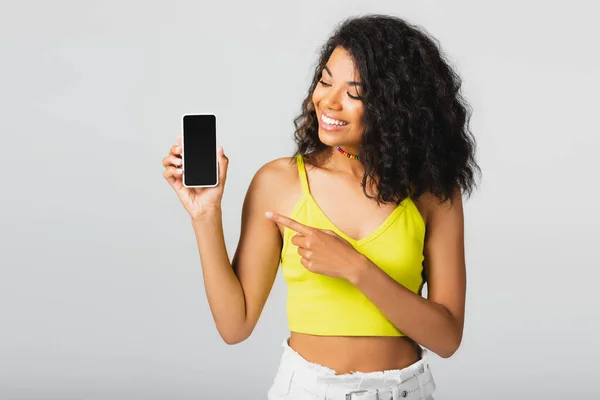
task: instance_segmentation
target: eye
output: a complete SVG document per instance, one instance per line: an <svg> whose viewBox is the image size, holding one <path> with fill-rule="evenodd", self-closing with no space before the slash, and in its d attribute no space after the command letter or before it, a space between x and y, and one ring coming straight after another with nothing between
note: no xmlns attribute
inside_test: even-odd
<svg viewBox="0 0 600 400"><path fill-rule="evenodd" d="M360 96L354 96L349 93L347 93L349 97L355 100L362 100L362 97ZM319 80L319 83L324 86L327 87L333 86L332 85L325 82L321 80Z"/></svg>

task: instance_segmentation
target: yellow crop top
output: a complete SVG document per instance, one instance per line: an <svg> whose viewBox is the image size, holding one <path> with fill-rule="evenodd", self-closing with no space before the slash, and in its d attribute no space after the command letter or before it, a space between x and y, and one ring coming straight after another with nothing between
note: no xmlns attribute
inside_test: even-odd
<svg viewBox="0 0 600 400"><path fill-rule="evenodd" d="M290 241L295 232L285 226L283 247L281 254L281 265L283 276L288 286L287 305L288 328L294 332L316 335L345 336L404 336L375 306L367 297L348 281L340 278L333 278L310 272L301 263L297 248ZM303 194L293 209L290 217L306 225L322 229L330 229L351 243L355 249L366 256L395 280L413 292L420 294L423 285L422 270L425 225L422 217L416 206L410 198L405 199L374 232L359 240L350 238L331 222L318 205L310 193L303 158L299 154L297 162Z"/></svg>

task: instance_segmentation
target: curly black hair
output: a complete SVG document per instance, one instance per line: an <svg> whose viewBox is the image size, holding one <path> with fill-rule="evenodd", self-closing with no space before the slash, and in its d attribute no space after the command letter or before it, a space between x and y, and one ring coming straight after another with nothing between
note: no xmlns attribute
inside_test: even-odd
<svg viewBox="0 0 600 400"><path fill-rule="evenodd" d="M475 160L476 144L468 126L472 110L459 92L462 82L446 61L438 42L423 29L400 18L387 15L371 14L364 16L352 17L339 24L332 35L322 47L309 93L303 102L301 114L294 119L296 148L294 156L300 154L310 161L330 147L319 141L317 116L311 97L330 56L339 45L350 54L360 75L363 89L364 125L359 155L365 170L363 181L365 195L379 203L400 203L408 196L417 199L428 191L443 201L452 200L457 188L470 195L476 185L475 174L481 171ZM376 198L366 192L367 177L373 180L378 177Z"/></svg>

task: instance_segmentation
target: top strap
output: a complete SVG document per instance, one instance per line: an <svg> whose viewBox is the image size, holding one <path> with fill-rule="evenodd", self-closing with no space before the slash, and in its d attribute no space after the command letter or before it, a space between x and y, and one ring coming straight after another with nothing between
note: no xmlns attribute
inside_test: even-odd
<svg viewBox="0 0 600 400"><path fill-rule="evenodd" d="M309 194L309 190L307 176L304 161L302 155L298 154L296 157L297 164L298 168L299 176L301 182L302 190L304 194Z"/></svg>

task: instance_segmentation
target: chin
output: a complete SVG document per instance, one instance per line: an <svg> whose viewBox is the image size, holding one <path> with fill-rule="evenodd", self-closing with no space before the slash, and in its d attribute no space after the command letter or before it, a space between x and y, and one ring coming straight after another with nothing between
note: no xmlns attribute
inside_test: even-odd
<svg viewBox="0 0 600 400"><path fill-rule="evenodd" d="M336 145L340 145L340 146L344 145L345 141L343 136L338 134L325 131L321 129L319 129L318 136L320 141L324 144L332 147Z"/></svg>

